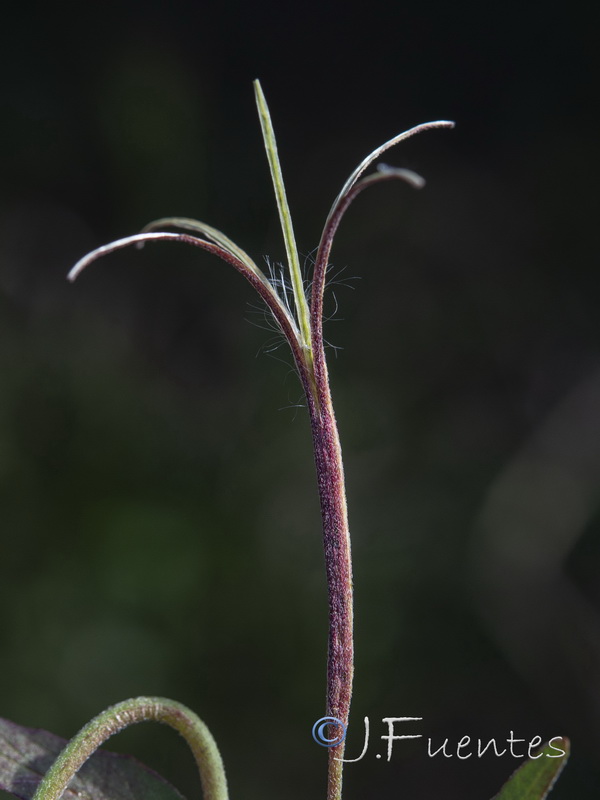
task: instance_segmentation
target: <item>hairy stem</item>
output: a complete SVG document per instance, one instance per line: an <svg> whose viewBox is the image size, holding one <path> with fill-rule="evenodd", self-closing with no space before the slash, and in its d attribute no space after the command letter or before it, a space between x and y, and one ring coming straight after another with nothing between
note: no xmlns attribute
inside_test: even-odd
<svg viewBox="0 0 600 800"><path fill-rule="evenodd" d="M329 627L327 677L327 715L338 718L347 726L352 692L353 674L353 598L351 552L342 457L337 426L332 405L326 365L322 354L320 377L316 382L318 404L309 403L315 460L323 528L323 534L329 603ZM344 742L329 749L327 800L341 800Z"/></svg>
<svg viewBox="0 0 600 800"><path fill-rule="evenodd" d="M206 725L190 710L181 704L164 698L150 697L138 697L114 705L90 721L66 746L38 786L33 800L59 800L71 780L91 755L112 735L133 724L145 721L156 721L169 725L182 735L192 750L200 775L204 800L229 800L223 764L216 744Z"/></svg>

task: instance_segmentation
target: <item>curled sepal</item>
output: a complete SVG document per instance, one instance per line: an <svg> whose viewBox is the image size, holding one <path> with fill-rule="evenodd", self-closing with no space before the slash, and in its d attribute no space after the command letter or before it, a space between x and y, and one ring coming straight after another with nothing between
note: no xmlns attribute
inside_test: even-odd
<svg viewBox="0 0 600 800"><path fill-rule="evenodd" d="M322 294L327 266L333 240L338 227L345 212L354 199L365 189L373 185L390 180L401 180L417 189L423 188L426 180L412 170L392 167L386 164L379 164L377 172L351 184L339 201L334 206L328 218L322 235L317 254L313 279L313 304L318 301Z"/></svg>
<svg viewBox="0 0 600 800"><path fill-rule="evenodd" d="M438 120L417 125L404 132L397 135L372 151L357 167L348 178L332 206L327 221L335 214L337 206L341 203L344 197L354 185L367 168L387 150L405 140L421 132L433 129L442 128L454 128L454 122L445 120Z"/></svg>
<svg viewBox="0 0 600 800"><path fill-rule="evenodd" d="M570 743L568 739L563 737L555 737L535 753L522 765L517 769L493 800L543 800L547 797L567 762L570 752Z"/></svg>
<svg viewBox="0 0 600 800"><path fill-rule="evenodd" d="M162 222L203 232L211 241L185 233L168 232L162 231L141 233L113 241L88 253L73 266L68 275L69 280L74 281L87 266L102 257L124 248L134 245L139 246L151 241L168 241L184 243L200 248L217 256L237 270L256 290L270 310L289 344L305 391L312 394L313 390L312 373L307 360L307 354L301 343L298 327L294 318L265 275L247 255L222 233L197 221L180 218L168 218ZM156 226L160 221L150 224L150 228Z"/></svg>
<svg viewBox="0 0 600 800"><path fill-rule="evenodd" d="M90 251L76 263L68 273L68 279L73 282L84 269L99 258L132 245L141 246L149 241L175 241L194 245L218 256L231 265L247 278L253 285L260 284L268 295L266 299L270 308L273 303L290 318L290 323L296 325L265 275L247 255L224 235L214 229L192 220L186 220L187 226L178 223L178 227L186 227L191 230L193 222L195 230L211 231L220 237L207 235L211 242L186 234L161 231L144 232L119 239ZM147 228L156 226L159 221L150 224Z"/></svg>
<svg viewBox="0 0 600 800"><path fill-rule="evenodd" d="M164 698L150 697L138 697L114 705L90 721L65 747L40 783L32 800L59 800L71 780L87 760L110 736L133 724L145 721L157 721L168 725L178 731L184 738L192 751L199 770L204 800L228 800L227 784L222 760L216 744L207 727L196 714L182 704Z"/></svg>
<svg viewBox="0 0 600 800"><path fill-rule="evenodd" d="M181 217L166 217L151 222L144 226L141 233L160 231L167 227L173 227L187 230L205 237L219 246L246 265L254 273L261 276L264 281L268 282L266 277L251 257L228 237L219 230L200 221L194 219Z"/></svg>
<svg viewBox="0 0 600 800"><path fill-rule="evenodd" d="M439 120L418 125L392 138L374 150L362 160L346 181L331 208L322 233L317 252L313 275L310 314L310 322L315 380L317 385L325 379L326 368L324 352L322 324L323 324L323 299L326 275L334 236L345 212L355 197L364 189L373 184L392 179L401 179L416 188L421 188L425 181L418 175L410 170L393 168L386 165L380 165L378 172L359 180L367 168L388 149L421 132L438 128L454 128L453 121Z"/></svg>

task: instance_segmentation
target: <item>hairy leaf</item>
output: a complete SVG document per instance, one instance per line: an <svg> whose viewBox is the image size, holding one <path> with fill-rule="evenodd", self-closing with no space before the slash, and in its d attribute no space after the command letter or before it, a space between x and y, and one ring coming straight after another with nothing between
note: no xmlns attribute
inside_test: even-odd
<svg viewBox="0 0 600 800"><path fill-rule="evenodd" d="M98 750L84 765L63 794L64 800L182 800L182 795L160 776L131 757ZM0 788L23 800L31 800L43 776L66 744L65 739L43 730L26 728L4 719L0 719Z"/></svg>
<svg viewBox="0 0 600 800"><path fill-rule="evenodd" d="M515 772L493 800L544 800L548 795L566 763L570 750L569 739L556 737L538 751Z"/></svg>

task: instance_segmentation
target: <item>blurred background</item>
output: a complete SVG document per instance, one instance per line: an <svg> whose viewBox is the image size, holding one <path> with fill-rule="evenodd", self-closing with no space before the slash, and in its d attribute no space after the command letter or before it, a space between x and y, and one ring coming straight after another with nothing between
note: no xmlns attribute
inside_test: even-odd
<svg viewBox="0 0 600 800"><path fill-rule="evenodd" d="M427 758L425 740L495 739L571 736L574 755L552 798L597 798L600 784L600 275L597 267L598 97L596 33L583 4L383 3L161 3L109 2L88 5L12 4L3 19L0 226L0 715L68 737L105 706L137 694L159 694L187 703L206 720L222 749L234 799L324 797L326 753L311 740L311 724L324 713L327 614L319 518L307 416L286 348L278 343L249 287L227 266L196 250L165 244L122 252L92 267L73 287L64 281L68 268L89 249L137 231L149 220L168 215L193 216L221 229L258 260L284 258L250 81L259 76L270 105L299 245L308 269L329 207L349 173L371 149L405 128L430 119L455 119L457 130L426 133L386 154L384 161L421 172L428 181L422 193L391 182L360 196L343 221L333 251L327 327L332 385L345 457L355 570L357 664L348 756L361 752L364 716L371 718L371 746L363 761L346 766L346 800L383 796L486 800L518 765L514 757ZM191 757L176 735L157 726L140 726L111 740L111 748L132 753L166 775L189 797L199 796ZM419 742L396 744L391 762L375 759L388 716L418 716Z"/></svg>

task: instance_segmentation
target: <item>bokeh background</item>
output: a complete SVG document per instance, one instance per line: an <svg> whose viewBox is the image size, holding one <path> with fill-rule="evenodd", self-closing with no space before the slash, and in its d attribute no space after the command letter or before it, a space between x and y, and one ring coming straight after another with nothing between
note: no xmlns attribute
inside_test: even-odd
<svg viewBox="0 0 600 800"><path fill-rule="evenodd" d="M222 748L234 799L324 797L326 754L310 738L311 725L325 710L326 602L318 510L306 412L289 360L242 279L206 254L166 244L121 253L96 265L72 287L63 277L84 252L167 214L197 217L223 230L255 257L284 258L250 82L260 76L271 107L298 240L308 267L330 204L356 163L377 144L422 120L455 118L456 131L426 133L386 155L386 162L420 171L429 181L424 192L389 183L361 196L348 213L334 246L329 312L330 368L345 457L355 565L357 673L348 754L361 751L363 716L371 717L371 750L346 770L347 800L380 796L482 800L495 794L517 764L514 758L428 759L423 741L396 745L391 763L375 759L386 716L423 716L414 732L456 744L461 737L571 736L574 754L553 798L597 798L600 787L600 273L598 269L598 53L596 32L584 3L367 3L122 2L98 4L15 3L3 13L0 233L0 715L68 737L101 708L132 695L157 693L186 702L208 722ZM173 732L140 725L110 742L164 772L188 797L199 796L191 758Z"/></svg>

